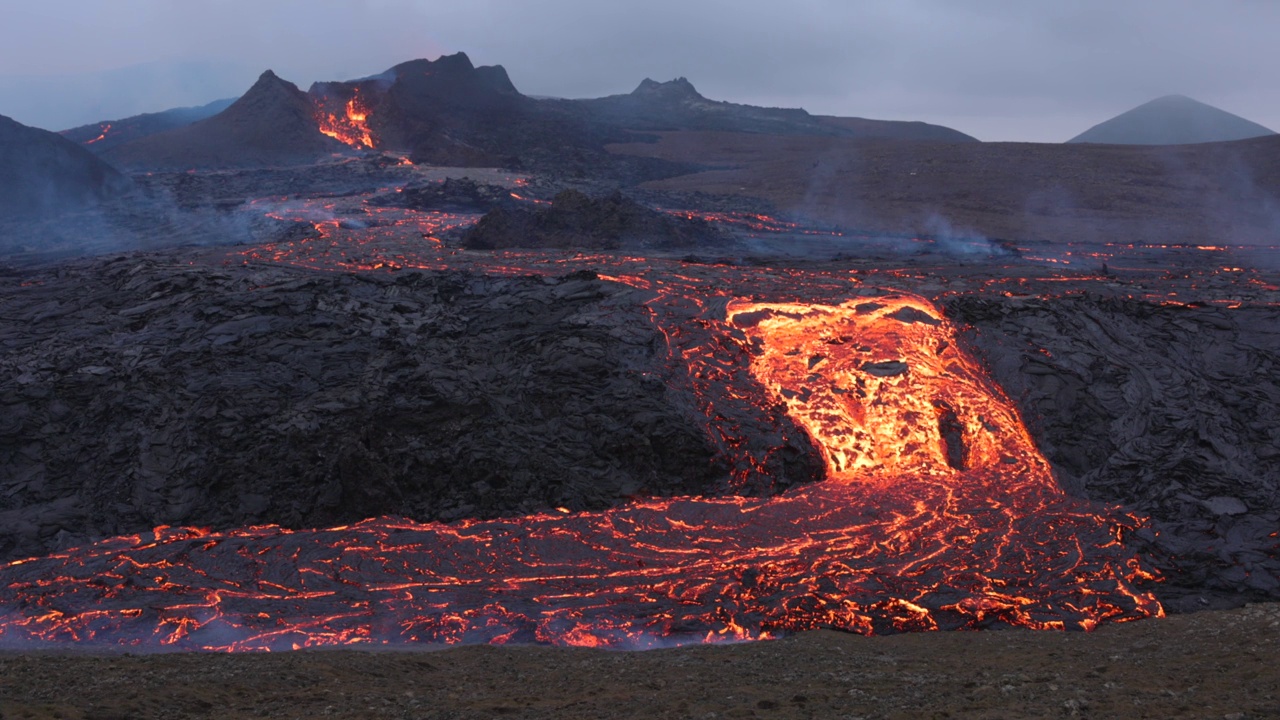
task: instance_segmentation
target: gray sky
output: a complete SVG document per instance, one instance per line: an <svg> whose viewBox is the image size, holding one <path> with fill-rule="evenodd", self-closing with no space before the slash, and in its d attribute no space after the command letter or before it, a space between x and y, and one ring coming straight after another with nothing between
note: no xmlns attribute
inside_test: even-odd
<svg viewBox="0 0 1280 720"><path fill-rule="evenodd" d="M518 88L527 94L590 97L630 91L644 76L662 80L685 75L709 98L763 105L802 107L814 113L937 122L988 140L1063 141L1101 121L1162 94L1183 93L1280 131L1280 0L759 0L201 0L7 0L0 35L0 114L51 129L238 95L268 66L305 89L313 80L347 79L376 73L404 60L463 50L478 64L504 64Z"/></svg>

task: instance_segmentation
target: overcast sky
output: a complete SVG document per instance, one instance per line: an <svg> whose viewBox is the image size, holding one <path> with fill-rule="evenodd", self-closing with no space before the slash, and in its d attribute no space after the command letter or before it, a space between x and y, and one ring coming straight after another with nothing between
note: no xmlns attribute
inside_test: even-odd
<svg viewBox="0 0 1280 720"><path fill-rule="evenodd" d="M5 0L0 36L0 114L51 129L238 95L267 67L305 88L314 80L348 79L376 73L404 60L465 50L477 64L502 64L524 94L589 97L630 91L644 77L664 80L686 75L707 97L761 105L802 107L814 113L928 121L952 127L986 140L1063 141L1120 112L1160 95L1182 93L1280 131L1280 0L858 0L512 0Z"/></svg>

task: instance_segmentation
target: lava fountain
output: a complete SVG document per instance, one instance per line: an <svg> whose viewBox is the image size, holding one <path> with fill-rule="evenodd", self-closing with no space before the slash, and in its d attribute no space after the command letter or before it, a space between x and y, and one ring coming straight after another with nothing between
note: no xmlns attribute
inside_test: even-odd
<svg viewBox="0 0 1280 720"><path fill-rule="evenodd" d="M269 525L226 532L165 528L0 567L0 645L14 647L72 643L151 649L266 650L357 644L542 642L561 645L648 648L684 643L758 639L824 626L865 633L1017 626L1039 629L1091 629L1099 623L1163 615L1158 602L1133 584L1150 577L1121 539L1140 524L1134 516L1062 494L1011 404L955 342L953 329L928 301L904 294L836 305L729 303L717 330L731 336L732 362L749 366L760 402L783 404L819 445L829 467L829 479L767 499L737 497L652 499L596 513L551 513L511 519L432 524L383 517L329 530L291 531Z"/></svg>

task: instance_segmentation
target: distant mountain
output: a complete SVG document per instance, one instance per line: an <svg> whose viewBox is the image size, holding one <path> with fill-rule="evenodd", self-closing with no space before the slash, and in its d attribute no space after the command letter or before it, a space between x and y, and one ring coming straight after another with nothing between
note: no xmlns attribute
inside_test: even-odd
<svg viewBox="0 0 1280 720"><path fill-rule="evenodd" d="M222 112L235 102L236 97L212 102L202 106L177 108L154 113L147 113L117 120L101 121L62 131L58 133L96 154L100 154L118 146L144 137L191 124Z"/></svg>
<svg viewBox="0 0 1280 720"><path fill-rule="evenodd" d="M253 167L311 162L345 148L343 144L323 134L317 126L315 107L309 95L267 70L250 90L220 113L195 123L135 140L105 152L103 156L118 166L133 169L177 169L223 167Z"/></svg>
<svg viewBox="0 0 1280 720"><path fill-rule="evenodd" d="M124 139L99 151L118 166L133 169L173 169L253 166L306 161L331 152L372 149L407 153L414 162L442 165L522 167L577 174L616 164L614 176L636 179L671 175L673 163L615 156L607 151L608 145L634 141L636 131L689 130L887 139L975 142L973 138L948 128L918 123L813 116L801 109L764 108L706 99L684 78L662 83L646 79L630 94L588 100L534 99L520 93L501 66L475 66L464 52L429 60L412 60L378 75L351 81L314 83L306 94L268 71L251 91L222 112L182 127L159 131L164 123L178 123L192 116L190 111L136 117L128 127L137 139ZM68 135L93 146L108 142L119 129L101 124L68 130Z"/></svg>
<svg viewBox="0 0 1280 720"><path fill-rule="evenodd" d="M684 76L667 82L658 82L647 78L630 94L575 101L601 121L629 129L654 131L673 130L721 131L792 135L823 135L893 139L976 142L975 138L948 128L917 122L886 121L811 115L803 109L767 108L706 99Z"/></svg>
<svg viewBox="0 0 1280 720"><path fill-rule="evenodd" d="M51 215L63 210L83 208L125 191L130 183L121 174L85 149L55 133L23 125L7 117L0 116L0 217Z"/></svg>
<svg viewBox="0 0 1280 720"><path fill-rule="evenodd" d="M161 61L120 68L72 74L50 75L0 75L0 95L5 113L24 124L51 130L72 128L109 118L126 118L158 109L201 105L214 98L231 97L250 85L260 70L237 62Z"/></svg>
<svg viewBox="0 0 1280 720"><path fill-rule="evenodd" d="M1268 128L1230 113L1181 95L1170 95L1153 100L1095 126L1066 142L1073 143L1127 144L1140 145L1172 145L1239 140L1277 134Z"/></svg>

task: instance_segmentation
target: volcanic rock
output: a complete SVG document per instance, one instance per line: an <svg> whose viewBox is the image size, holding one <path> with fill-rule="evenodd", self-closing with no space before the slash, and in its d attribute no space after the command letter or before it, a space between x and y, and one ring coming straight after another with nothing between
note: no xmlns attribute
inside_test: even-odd
<svg viewBox="0 0 1280 720"><path fill-rule="evenodd" d="M1155 99L1097 125L1066 142L1083 143L1157 145L1187 144L1239 140L1276 134L1273 130L1233 114L1181 95L1171 95Z"/></svg>
<svg viewBox="0 0 1280 720"><path fill-rule="evenodd" d="M663 250L723 246L730 244L730 239L722 230L703 220L678 217L647 208L617 192L604 198L594 199L576 190L566 190L557 195L550 206L536 209L499 207L487 214L464 237L462 243L467 249L482 250L514 248L649 249Z"/></svg>
<svg viewBox="0 0 1280 720"><path fill-rule="evenodd" d="M83 146L95 154L100 154L131 141L176 128L183 127L218 114L235 102L235 98L215 101L202 106L177 108L154 113L148 113L121 119L98 122L62 131L58 134Z"/></svg>
<svg viewBox="0 0 1280 720"><path fill-rule="evenodd" d="M397 192L378 197L370 201L370 205L402 207L423 211L471 211L486 212L498 206L513 207L520 203L508 188L490 184L480 183L466 177L458 179L448 178L440 182L432 182L424 185L404 187Z"/></svg>
<svg viewBox="0 0 1280 720"><path fill-rule="evenodd" d="M28 217L50 215L64 210L79 209L118 195L127 190L129 183L119 172L74 143L54 133L20 124L0 115L0 215Z"/></svg>
<svg viewBox="0 0 1280 720"><path fill-rule="evenodd" d="M1021 410L1034 436L1068 491L1101 501L1120 503L1154 519L1156 532L1146 537L1157 565L1165 570L1170 581L1158 589L1162 600L1173 610L1199 609L1205 593L1241 600L1280 597L1280 560L1275 533L1280 524L1280 312L1268 306L1227 310L1209 307L1167 307L1144 302L1084 296L1049 300L1002 300L959 297L947 302L948 314L976 329L965 338Z"/></svg>
<svg viewBox="0 0 1280 720"><path fill-rule="evenodd" d="M121 166L133 169L239 168L308 163L347 147L319 131L312 100L294 85L281 79L268 69L246 94L217 115L180 128L152 135L119 146L104 153L104 157Z"/></svg>
<svg viewBox="0 0 1280 720"><path fill-rule="evenodd" d="M790 446L781 436L804 437L799 430L745 422L743 433L770 439L769 454L791 458L771 468L773 487L727 487L731 474L715 452L692 395L672 376L665 344L639 292L583 273L563 278L493 278L459 272L344 275L281 268L192 266L182 257L146 256L88 261L0 277L0 558L35 555L95 538L142 531L161 524L231 528L255 523L317 528L391 513L424 521L526 514L537 510L605 508L636 496L739 492L763 494L822 476L822 461L810 445Z"/></svg>

